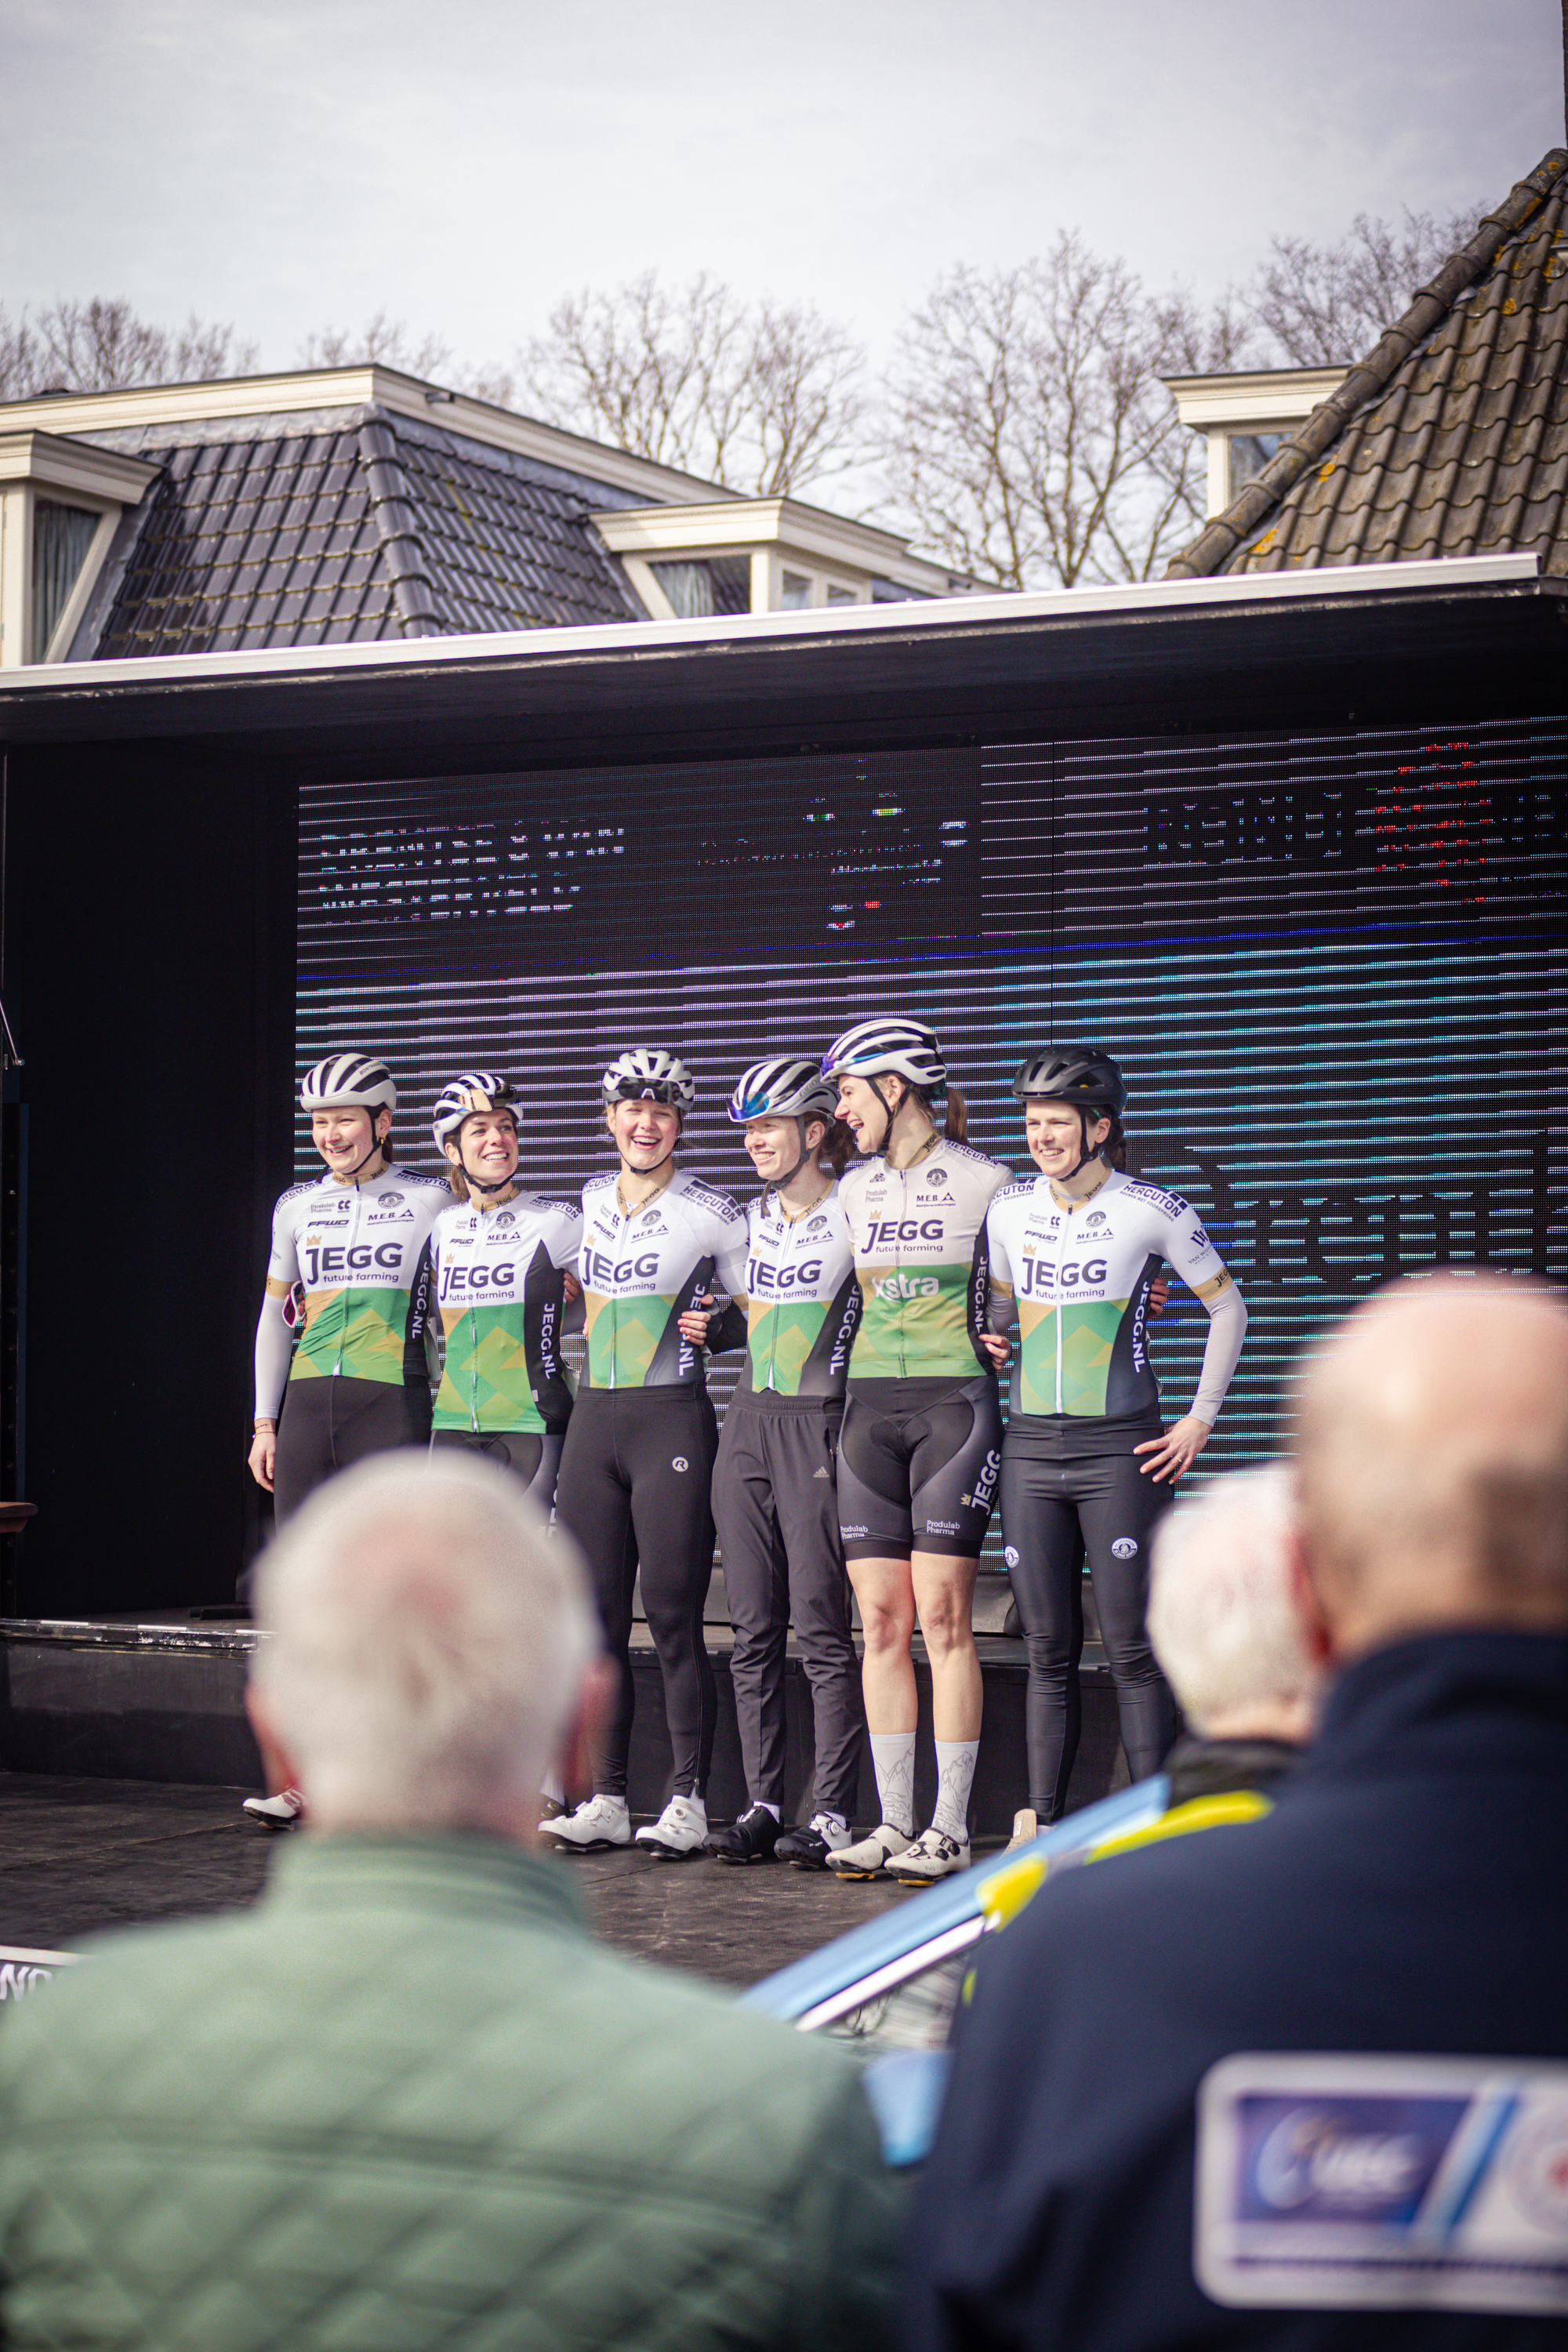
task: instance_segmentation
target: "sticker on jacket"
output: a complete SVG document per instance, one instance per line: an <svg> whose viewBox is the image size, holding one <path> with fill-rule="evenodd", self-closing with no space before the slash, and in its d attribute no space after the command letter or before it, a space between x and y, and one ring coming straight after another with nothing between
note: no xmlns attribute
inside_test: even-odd
<svg viewBox="0 0 1568 2352"><path fill-rule="evenodd" d="M1207 2074L1198 2092L1194 2276L1209 2297L1226 2306L1426 2309L1568 2315L1568 2065L1526 2061L1246 2053L1224 2060Z"/></svg>

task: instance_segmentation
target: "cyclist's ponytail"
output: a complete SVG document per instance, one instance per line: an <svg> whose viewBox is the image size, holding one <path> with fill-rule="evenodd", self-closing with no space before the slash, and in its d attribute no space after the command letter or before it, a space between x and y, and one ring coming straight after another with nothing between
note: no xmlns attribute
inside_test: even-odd
<svg viewBox="0 0 1568 2352"><path fill-rule="evenodd" d="M961 1143L967 1142L968 1114L965 1098L959 1089L950 1086L947 1090L944 1134L947 1139Z"/></svg>
<svg viewBox="0 0 1568 2352"><path fill-rule="evenodd" d="M1121 1117L1113 1112L1106 1112L1110 1121L1110 1134L1099 1148L1099 1154L1111 1169L1125 1170L1127 1163L1127 1151L1124 1132Z"/></svg>

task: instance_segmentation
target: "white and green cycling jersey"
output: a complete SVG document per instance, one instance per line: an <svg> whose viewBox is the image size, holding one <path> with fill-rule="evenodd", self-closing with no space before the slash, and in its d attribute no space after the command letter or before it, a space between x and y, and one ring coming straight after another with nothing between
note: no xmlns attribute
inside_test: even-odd
<svg viewBox="0 0 1568 2352"><path fill-rule="evenodd" d="M429 1230L451 1194L444 1182L395 1164L367 1178L344 1183L327 1174L283 1193L275 1207L271 1252L256 1343L257 1417L277 1418L287 1380L340 1376L395 1384L416 1384L425 1378L424 1306L418 1278ZM297 1338L296 1290L303 1292L303 1328Z"/></svg>
<svg viewBox="0 0 1568 2352"><path fill-rule="evenodd" d="M893 1169L879 1154L854 1164L840 1181L863 1307L847 1369L849 1379L971 1378L990 1360L977 1347L976 1335L984 1327L987 1293L986 1212L993 1196L1010 1178L1007 1167L964 1145L937 1136L910 1168Z"/></svg>
<svg viewBox="0 0 1568 2352"><path fill-rule="evenodd" d="M702 1384L702 1351L685 1339L678 1327L681 1313L700 1307L704 1293L717 1287L740 1299L745 1296L746 1220L733 1200L694 1176L678 1171L652 1198L624 1213L615 1174L595 1178L584 1187L579 1275L584 1293L587 1350L584 1379L590 1389Z"/></svg>
<svg viewBox="0 0 1568 2352"><path fill-rule="evenodd" d="M1020 1338L1012 1370L1011 1412L1016 1415L1121 1417L1158 1412L1159 1387L1149 1355L1146 1328L1149 1290L1163 1262L1204 1302L1212 1318L1194 1413L1213 1425L1238 1355L1247 1320L1242 1300L1194 1210L1178 1195L1112 1170L1090 1194L1077 1200L1059 1194L1044 1175L1012 1182L995 1195L987 1215L991 1282L1000 1310L990 1314L993 1328L1010 1324L1015 1304Z"/></svg>
<svg viewBox="0 0 1568 2352"><path fill-rule="evenodd" d="M473 1200L451 1204L437 1219L429 1238L430 1286L443 1333L444 1360L432 1421L436 1429L560 1433L570 1412L572 1399L560 1352L565 1273L576 1265L583 1230L583 1215L576 1202L545 1199L520 1191L494 1207Z"/></svg>
<svg viewBox="0 0 1568 2352"><path fill-rule="evenodd" d="M746 1309L746 1363L740 1387L764 1395L843 1397L852 1339L862 1305L847 1219L837 1181L809 1209L791 1214L774 1192L766 1192L748 1206L748 1245L744 1287Z"/></svg>

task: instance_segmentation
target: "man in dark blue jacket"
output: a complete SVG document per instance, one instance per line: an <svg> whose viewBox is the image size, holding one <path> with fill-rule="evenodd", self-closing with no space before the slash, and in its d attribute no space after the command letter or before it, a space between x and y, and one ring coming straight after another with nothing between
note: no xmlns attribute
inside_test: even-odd
<svg viewBox="0 0 1568 2352"><path fill-rule="evenodd" d="M1036 2346L1056 2352L1156 2352L1248 2346L1287 2352L1563 2347L1568 2336L1568 1322L1557 1301L1496 1278L1398 1285L1354 1314L1307 1370L1299 1398L1303 1600L1335 1677L1317 1744L1266 1818L1090 1864L1049 1886L985 1955L915 2217L908 2340L922 2352Z"/></svg>

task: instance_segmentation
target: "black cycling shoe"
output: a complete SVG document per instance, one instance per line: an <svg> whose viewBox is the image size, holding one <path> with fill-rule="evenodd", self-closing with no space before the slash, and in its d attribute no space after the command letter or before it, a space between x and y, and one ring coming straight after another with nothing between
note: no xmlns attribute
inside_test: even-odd
<svg viewBox="0 0 1568 2352"><path fill-rule="evenodd" d="M776 1858L797 1869L817 1871L826 1869L831 1853L851 1842L847 1830L835 1832L836 1843L826 1834L822 1823L825 1817L818 1815L808 1824L789 1830L779 1837L774 1850Z"/></svg>
<svg viewBox="0 0 1568 2352"><path fill-rule="evenodd" d="M764 1805L754 1804L730 1828L713 1832L706 1842L709 1852L717 1862L737 1864L773 1861L780 1834L780 1823Z"/></svg>

